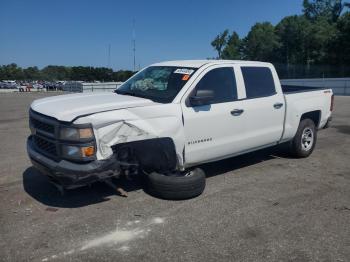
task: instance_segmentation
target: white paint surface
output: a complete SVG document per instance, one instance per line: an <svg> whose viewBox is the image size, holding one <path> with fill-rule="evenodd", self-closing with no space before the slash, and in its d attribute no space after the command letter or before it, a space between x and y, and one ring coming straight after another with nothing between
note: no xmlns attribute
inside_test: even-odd
<svg viewBox="0 0 350 262"><path fill-rule="evenodd" d="M144 232L143 230L116 230L112 232L102 236L89 241L79 249L82 251L91 248L99 247L100 246L104 245L111 244L115 245L127 242L136 238L140 237Z"/></svg>
<svg viewBox="0 0 350 262"><path fill-rule="evenodd" d="M119 95L115 93L89 93L83 94L80 93L76 94L71 94L47 97L35 100L31 105L32 110L45 115L50 116L62 121L71 121L75 118L84 115L92 114L105 111L122 109L132 107L142 107L157 104L154 102L147 99L123 95Z"/></svg>
<svg viewBox="0 0 350 262"><path fill-rule="evenodd" d="M125 224L125 228L119 230L118 228L115 230L106 234L98 236L87 241L77 246L77 248L57 254L52 255L44 258L40 261L46 262L47 261L65 257L76 253L85 251L89 249L100 248L106 246L115 246L117 251L122 252L127 252L131 249L130 246L130 242L137 239L144 239L151 231L151 226L156 225L162 224L166 221L164 218L156 217L144 223L140 220L130 221ZM138 225L136 228L130 228L136 225Z"/></svg>
<svg viewBox="0 0 350 262"><path fill-rule="evenodd" d="M158 218L154 218L152 221L153 224L160 224L164 223L164 219L162 218L156 217Z"/></svg>

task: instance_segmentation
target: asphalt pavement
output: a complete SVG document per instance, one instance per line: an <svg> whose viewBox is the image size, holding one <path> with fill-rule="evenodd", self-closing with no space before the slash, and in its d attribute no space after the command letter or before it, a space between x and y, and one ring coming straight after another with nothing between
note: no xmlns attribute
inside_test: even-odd
<svg viewBox="0 0 350 262"><path fill-rule="evenodd" d="M166 201L151 196L144 191L140 180L123 180L119 183L130 195L126 198L120 197L109 187L101 183L70 191L63 197L47 179L32 168L26 153L25 141L29 134L28 121L28 107L34 99L58 93L14 93L0 95L0 261L217 261L350 261L350 97L336 97L334 117L330 128L319 131L316 149L310 157L305 159L292 159L280 150L273 148L202 166L207 175L207 184L204 194L194 199L183 201Z"/></svg>

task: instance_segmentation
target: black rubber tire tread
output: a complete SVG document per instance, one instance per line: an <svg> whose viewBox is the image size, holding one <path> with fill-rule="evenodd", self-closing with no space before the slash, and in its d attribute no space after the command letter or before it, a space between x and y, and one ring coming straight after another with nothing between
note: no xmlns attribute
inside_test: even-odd
<svg viewBox="0 0 350 262"><path fill-rule="evenodd" d="M147 188L150 194L159 197L163 199L174 200L180 200L193 198L200 195L204 190L206 182L205 174L203 170L199 168L195 168L190 176L168 176L154 172L148 175L148 184Z"/></svg>
<svg viewBox="0 0 350 262"><path fill-rule="evenodd" d="M317 131L314 122L310 119L304 119L300 121L298 129L295 136L294 137L290 144L290 152L293 157L300 158L305 158L309 156L313 151L315 147L317 139ZM308 127L312 128L314 136L314 140L313 145L311 149L307 151L303 150L301 146L301 138L303 130L307 127Z"/></svg>
<svg viewBox="0 0 350 262"><path fill-rule="evenodd" d="M325 129L330 127L331 126L331 122L332 121L328 120L323 128Z"/></svg>

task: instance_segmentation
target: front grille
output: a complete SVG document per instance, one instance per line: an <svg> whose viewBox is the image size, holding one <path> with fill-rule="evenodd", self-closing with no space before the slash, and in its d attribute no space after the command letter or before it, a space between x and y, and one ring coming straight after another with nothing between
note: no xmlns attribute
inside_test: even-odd
<svg viewBox="0 0 350 262"><path fill-rule="evenodd" d="M37 150L48 157L54 160L57 160L59 156L58 147L58 142L56 136L56 130L58 130L58 121L54 119L44 115L42 115L31 110L29 113L30 119L30 126L33 138L33 143Z"/></svg>
<svg viewBox="0 0 350 262"><path fill-rule="evenodd" d="M78 146L85 145L94 145L94 139L85 140L79 141L69 141L60 139L59 134L60 128L67 126L70 126L66 123L62 123L56 119L36 112L30 109L29 116L29 123L31 131L32 144L35 150L56 162L60 161L66 157L62 155L61 148L63 146L69 145L73 143ZM87 157L81 160L85 161L90 161L96 159L93 157ZM74 125L74 127L79 128L79 125Z"/></svg>
<svg viewBox="0 0 350 262"><path fill-rule="evenodd" d="M41 137L39 137L35 135L34 138L34 143L38 149L39 149L45 153L50 155L51 156L57 157L58 155L56 144L48 140Z"/></svg>
<svg viewBox="0 0 350 262"><path fill-rule="evenodd" d="M47 133L54 134L55 130L55 127L52 125L41 121L35 118L31 117L30 119L31 123L35 129L40 130L38 131L43 131Z"/></svg>

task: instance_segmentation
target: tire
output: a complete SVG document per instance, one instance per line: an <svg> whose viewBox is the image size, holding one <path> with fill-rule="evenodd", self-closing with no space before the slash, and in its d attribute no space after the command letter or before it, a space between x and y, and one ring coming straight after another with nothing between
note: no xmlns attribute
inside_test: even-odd
<svg viewBox="0 0 350 262"><path fill-rule="evenodd" d="M159 197L163 199L174 200L180 200L193 198L200 195L204 190L206 184L204 170L196 168L191 171L187 172L186 175L178 173L171 175L165 175L154 172L148 175L148 186L147 188L150 194Z"/></svg>
<svg viewBox="0 0 350 262"><path fill-rule="evenodd" d="M305 158L309 156L313 151L315 147L317 139L317 131L315 125L315 123L310 119L303 119L299 124L299 126L296 134L291 142L290 147L290 151L291 155L297 158Z"/></svg>
<svg viewBox="0 0 350 262"><path fill-rule="evenodd" d="M327 121L324 127L322 128L324 129L329 128L331 124L331 120L327 120Z"/></svg>

